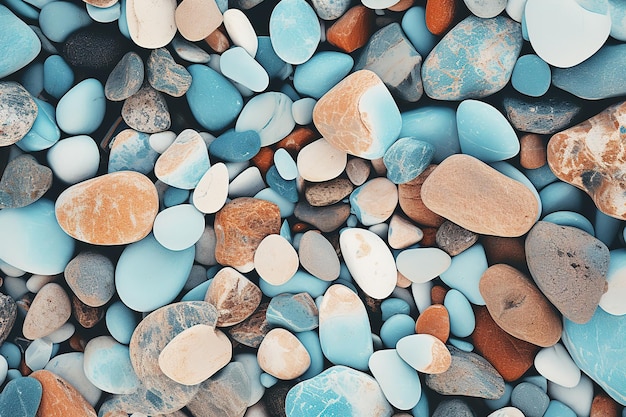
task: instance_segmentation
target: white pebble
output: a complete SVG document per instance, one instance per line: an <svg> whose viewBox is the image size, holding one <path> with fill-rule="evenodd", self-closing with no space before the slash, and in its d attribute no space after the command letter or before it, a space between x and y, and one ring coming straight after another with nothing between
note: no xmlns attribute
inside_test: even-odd
<svg viewBox="0 0 626 417"><path fill-rule="evenodd" d="M579 382L574 388L567 388L549 381L548 384L548 393L551 399L560 401L569 407L579 416L589 416L594 394L594 389L592 380L584 374L582 374Z"/></svg>
<svg viewBox="0 0 626 417"><path fill-rule="evenodd" d="M79 135L60 140L48 150L47 157L48 164L56 176L63 181L69 184L74 184L91 178L95 176L99 168L100 160L100 154L97 143L90 137L86 135Z"/></svg>
<svg viewBox="0 0 626 417"><path fill-rule="evenodd" d="M339 176L345 169L347 162L347 153L332 146L332 145L322 138L313 142L302 148L297 157L297 167L301 177L305 180L313 182L321 182L330 180Z"/></svg>
<svg viewBox="0 0 626 417"><path fill-rule="evenodd" d="M4 382L7 376L8 370L8 363L5 357L0 355L0 384L1 386Z"/></svg>
<svg viewBox="0 0 626 417"><path fill-rule="evenodd" d="M616 249L610 252L610 258L609 267L606 278L608 286L607 290L602 296L598 305L606 312L613 315L622 315L626 314L626 304L624 301L626 298L626 249Z"/></svg>
<svg viewBox="0 0 626 417"><path fill-rule="evenodd" d="M126 0L126 19L129 31L132 41L139 46L148 49L154 49L163 47L170 43L174 37L177 31L175 19L175 11L177 7L177 0L152 0L148 1L136 0Z"/></svg>
<svg viewBox="0 0 626 417"><path fill-rule="evenodd" d="M43 369L50 359L52 354L53 344L48 338L44 337L44 338L35 339L27 348L25 352L25 361L27 366L34 371Z"/></svg>
<svg viewBox="0 0 626 417"><path fill-rule="evenodd" d="M576 365L562 344L558 343L552 346L544 348L539 351L535 357L534 364L538 372L548 380L567 388L573 388L579 383L581 375L581 371Z"/></svg>
<svg viewBox="0 0 626 417"><path fill-rule="evenodd" d="M404 250L397 256L396 263L399 272L414 283L422 283L427 282L435 278L448 269L451 264L451 257L445 252L437 248L417 248Z"/></svg>
<svg viewBox="0 0 626 417"><path fill-rule="evenodd" d="M307 125L312 123L313 117L313 110L317 101L310 97L305 97L294 102L292 108L292 114L294 119L297 124L302 125Z"/></svg>
<svg viewBox="0 0 626 417"><path fill-rule="evenodd" d="M523 16L525 7L527 0L508 0L505 9L510 18L520 23L521 23Z"/></svg>
<svg viewBox="0 0 626 417"><path fill-rule="evenodd" d="M169 131L155 133L150 135L149 140L150 147L157 153L162 154L175 140L177 136L175 132Z"/></svg>
<svg viewBox="0 0 626 417"><path fill-rule="evenodd" d="M215 213L221 209L224 205L228 196L229 183L227 166L220 162L210 167L200 180L195 189L192 198L193 204L200 212L210 214Z"/></svg>
<svg viewBox="0 0 626 417"><path fill-rule="evenodd" d="M256 271L263 280L273 285L281 285L290 280L297 271L299 266L299 260L297 252L289 242L283 237L277 234L270 234L263 239L257 248L254 255L254 267Z"/></svg>
<svg viewBox="0 0 626 417"><path fill-rule="evenodd" d="M51 275L43 275L33 274L26 282L26 286L31 293L36 293L45 285L50 282L54 281L56 277Z"/></svg>
<svg viewBox="0 0 626 417"><path fill-rule="evenodd" d="M228 194L231 199L238 197L251 197L260 191L265 188L265 183L258 168L253 165L242 172L235 178L231 182L229 186Z"/></svg>
<svg viewBox="0 0 626 417"><path fill-rule="evenodd" d="M224 26L233 44L242 47L254 58L258 48L258 39L255 31L247 16L240 9L229 9L223 14L224 22Z"/></svg>

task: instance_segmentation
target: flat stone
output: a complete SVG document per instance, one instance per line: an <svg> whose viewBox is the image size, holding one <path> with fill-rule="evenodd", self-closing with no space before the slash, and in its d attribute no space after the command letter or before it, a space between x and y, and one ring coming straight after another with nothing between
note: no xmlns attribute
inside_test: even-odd
<svg viewBox="0 0 626 417"><path fill-rule="evenodd" d="M254 268L261 278L273 285L281 285L291 279L298 269L299 265L299 259L298 254L288 240L278 234L272 234L263 238L256 250L254 256Z"/></svg>
<svg viewBox="0 0 626 417"><path fill-rule="evenodd" d="M478 238L477 234L468 230L449 221L445 221L437 230L436 238L437 246L451 256L455 256L467 249L477 242Z"/></svg>
<svg viewBox="0 0 626 417"><path fill-rule="evenodd" d="M408 365L401 357L395 349L386 349L375 352L370 358L369 363L370 371L380 386L386 398L392 406L402 410L408 410L416 406L422 394L421 385L417 371Z"/></svg>
<svg viewBox="0 0 626 417"><path fill-rule="evenodd" d="M127 3L126 10L126 16L129 34L131 38L138 46L148 49L154 49L166 46L175 36L177 29L175 19L175 12L177 5L176 0L158 0L153 3L143 3L132 0Z"/></svg>
<svg viewBox="0 0 626 417"><path fill-rule="evenodd" d="M151 231L153 222L158 210L158 197L155 186L147 177L142 174L130 171L123 171L104 175L79 183L68 188L56 199L55 214L61 228L72 237L84 242L100 245L115 245L131 243L142 239Z"/></svg>
<svg viewBox="0 0 626 417"><path fill-rule="evenodd" d="M542 96L535 98L521 95L513 95L505 96L503 103L504 113L514 128L520 131L539 134L553 134L572 125L572 123L581 112L583 108L582 102L574 97L563 93L550 91Z"/></svg>
<svg viewBox="0 0 626 417"><path fill-rule="evenodd" d="M286 293L273 297L269 304L266 314L268 324L272 327L279 327L284 328L294 333L298 333L315 329L319 326L318 309L312 297L306 292L295 294L290 294Z"/></svg>
<svg viewBox="0 0 626 417"><path fill-rule="evenodd" d="M317 100L330 90L334 86L350 73L354 65L354 59L349 55L341 52L333 51L323 51L315 53L307 62L297 66L294 72L293 79L294 87L298 93L304 96L308 96Z"/></svg>
<svg viewBox="0 0 626 417"><path fill-rule="evenodd" d="M195 188L209 168L210 164L208 152L206 145L199 133L192 129L185 129L177 136L175 140L157 160L154 169L155 175L163 182L173 187L184 189L191 189Z"/></svg>
<svg viewBox="0 0 626 417"><path fill-rule="evenodd" d="M350 195L354 188L353 184L349 179L343 178L336 178L326 181L307 184L304 190L304 195L307 201L311 206L322 207L331 205L341 201L345 198Z"/></svg>
<svg viewBox="0 0 626 417"><path fill-rule="evenodd" d="M174 97L180 97L186 93L190 86L192 81L191 74L181 65L177 64L169 52L166 48L153 49L146 62L146 74L149 84L156 90Z"/></svg>
<svg viewBox="0 0 626 417"><path fill-rule="evenodd" d="M390 219L387 240L389 246L394 249L403 249L413 245L421 241L424 235L422 230L409 220L395 213Z"/></svg>
<svg viewBox="0 0 626 417"><path fill-rule="evenodd" d="M449 337L450 331L450 320L448 311L442 304L434 303L433 305L429 306L421 312L417 319L415 330L417 334L426 334L431 335L439 339L442 343L446 343Z"/></svg>
<svg viewBox="0 0 626 417"><path fill-rule="evenodd" d="M66 292L59 284L53 283L49 283L42 287L39 291L32 302L25 317L22 330L24 337L33 340L47 336L59 328L69 320L71 313L71 307L70 300Z"/></svg>
<svg viewBox="0 0 626 417"><path fill-rule="evenodd" d="M261 147L261 142L259 134L253 130L238 132L233 129L229 129L210 143L209 148L210 155L226 162L244 162L253 158L259 151Z"/></svg>
<svg viewBox="0 0 626 417"><path fill-rule="evenodd" d="M6 340L12 330L16 320L17 316L17 306L15 302L12 297L4 294L0 294L0 345Z"/></svg>
<svg viewBox="0 0 626 417"><path fill-rule="evenodd" d="M263 200L247 197L240 197L228 202L216 215L214 225L216 236L216 242L215 257L220 264L233 267L242 272L250 272L254 266L254 253L261 242L267 235L280 233L281 220L279 210L276 204Z"/></svg>
<svg viewBox="0 0 626 417"><path fill-rule="evenodd" d="M429 165L422 173L412 180L398 185L398 202L404 214L419 225L434 227L439 227L445 220L444 218L430 210L424 203L422 197L422 185L428 177L435 169L438 165Z"/></svg>
<svg viewBox="0 0 626 417"><path fill-rule="evenodd" d="M96 417L97 415L94 409L74 387L62 378L47 370L38 370L28 376L39 381L42 387L42 393L41 400L37 414L53 417Z"/></svg>
<svg viewBox="0 0 626 417"><path fill-rule="evenodd" d="M398 195L397 186L387 178L379 177L368 181L353 191L350 195L350 203L351 211L364 226L370 226L385 222L394 212L398 203Z"/></svg>
<svg viewBox="0 0 626 417"><path fill-rule="evenodd" d="M303 147L297 157L297 168L300 176L305 180L313 182L323 182L335 179L344 171L347 161L347 153L340 149L325 139L321 138Z"/></svg>
<svg viewBox="0 0 626 417"><path fill-rule="evenodd" d="M0 7L0 25L3 29L3 38L0 47L5 58L0 66L0 79L14 73L24 67L36 58L41 50L41 42L35 32L23 21L5 6ZM6 119L2 118L3 122Z"/></svg>
<svg viewBox="0 0 626 417"><path fill-rule="evenodd" d="M612 106L584 122L552 136L548 144L548 165L558 178L583 190L590 195L597 207L605 214L620 219L626 219L626 201L621 190L625 183L624 171L626 167L626 161L624 157L624 145L621 139L625 128L620 121L626 111L626 103L623 102Z"/></svg>
<svg viewBox="0 0 626 417"><path fill-rule="evenodd" d="M229 178L228 173L228 168L224 163L218 162L209 168L202 177L194 189L192 201L194 206L203 213L210 214L214 213L220 210L226 202L228 195Z"/></svg>
<svg viewBox="0 0 626 417"><path fill-rule="evenodd" d="M477 233L507 237L523 235L532 227L538 216L539 207L534 194L524 185L507 177L475 158L467 155L452 155L442 162L425 181L421 189L421 196L426 206L443 217L471 231ZM463 177L468 180L458 184L454 179ZM490 212L491 216L486 218L479 213ZM481 195L479 202L471 196Z"/></svg>
<svg viewBox="0 0 626 417"><path fill-rule="evenodd" d="M504 394L505 388L504 381L501 376L490 363L482 357L475 353L466 352L452 346L448 346L452 359L450 368L445 372L438 374L427 374L425 377L425 384L433 390L443 395L460 395L488 399L498 399Z"/></svg>
<svg viewBox="0 0 626 417"><path fill-rule="evenodd" d="M287 330L280 328L276 328L269 331L261 343L258 349L257 356L258 363L262 370L279 379L286 380L294 379L301 375L307 370L310 365L311 361L309 354L303 344L291 333Z"/></svg>
<svg viewBox="0 0 626 417"><path fill-rule="evenodd" d="M549 65L535 54L528 54L520 57L517 61L513 70L511 81L513 87L520 93L533 97L539 97L545 94L548 90L551 84L551 70Z"/></svg>
<svg viewBox="0 0 626 417"><path fill-rule="evenodd" d="M179 251L192 248L202 235L205 228L205 222L204 215L191 204L178 204L163 210L156 216L153 228L153 234L157 241L165 248L174 251Z"/></svg>
<svg viewBox="0 0 626 417"><path fill-rule="evenodd" d="M205 297L205 301L210 303L215 306L219 314L217 326L222 327L227 327L240 323L247 318L252 315L259 305L261 300L262 294L259 288L238 271L230 267L225 267L218 272L213 279Z"/></svg>
<svg viewBox="0 0 626 417"><path fill-rule="evenodd" d="M281 0L272 11L269 22L269 30L273 48L278 56L286 62L295 65L304 63L313 55L321 39L321 31L317 16L311 6L303 0Z"/></svg>
<svg viewBox="0 0 626 417"><path fill-rule="evenodd" d="M140 90L125 100L122 110L122 117L128 126L138 131L146 133L155 133L165 131L169 129L171 124L171 117L165 100L161 93L153 88L149 85L144 84Z"/></svg>
<svg viewBox="0 0 626 417"><path fill-rule="evenodd" d="M301 237L298 249L299 260L303 268L316 277L325 281L332 281L338 278L340 273L340 263L335 249L330 242L322 234L315 231L307 231Z"/></svg>
<svg viewBox="0 0 626 417"><path fill-rule="evenodd" d="M533 417L543 417L549 405L550 398L541 388L529 382L523 382L514 387L511 396L511 404L524 413L524 416Z"/></svg>
<svg viewBox="0 0 626 417"><path fill-rule="evenodd" d="M73 293L84 303L90 306L95 307L103 306L112 298L115 293L114 278L114 266L110 259L103 255L95 252L81 252L69 262L65 269L64 274L65 279Z"/></svg>
<svg viewBox="0 0 626 417"><path fill-rule="evenodd" d="M261 303L254 313L243 321L229 328L227 331L233 340L243 345L254 348L258 348L263 339L270 329L270 326L266 318L266 314L269 304L267 303Z"/></svg>
<svg viewBox="0 0 626 417"><path fill-rule="evenodd" d="M488 268L483 274L480 280L479 286L481 294L485 300L487 308L491 316L498 326L508 333L517 338L536 345L544 347L552 346L559 340L562 330L561 320L558 314L540 290L533 284L532 280L521 272L506 264L496 264Z"/></svg>
<svg viewBox="0 0 626 417"><path fill-rule="evenodd" d="M36 201L44 195L52 187L52 171L47 167L38 163L34 157L30 155L20 155L8 163L3 173L0 182L0 208L17 208L26 206Z"/></svg>
<svg viewBox="0 0 626 417"><path fill-rule="evenodd" d="M431 162L435 152L435 147L429 143L410 137L402 137L392 144L383 157L383 162L387 170L386 175L389 180L396 184L400 184L408 182L414 179L418 176L428 167Z"/></svg>
<svg viewBox="0 0 626 417"><path fill-rule="evenodd" d="M246 370L242 364L237 362L232 362L227 365L217 374L213 377L208 379L201 384L197 394L189 402L186 407L193 417L198 417L216 415L227 417L239 417L245 415L251 391L251 384Z"/></svg>
<svg viewBox="0 0 626 417"><path fill-rule="evenodd" d="M116 394L130 394L134 392L139 388L140 382L131 364L129 350L128 346L121 344L109 336L99 336L90 340L85 347L83 368L86 376L91 383L105 392Z"/></svg>
<svg viewBox="0 0 626 417"><path fill-rule="evenodd" d="M175 18L177 29L184 38L192 42L200 41L206 38L222 24L223 20L222 14L215 0L185 0L176 7Z"/></svg>
<svg viewBox="0 0 626 417"><path fill-rule="evenodd" d="M414 334L401 338L398 342L396 346L397 353L405 362L418 371L428 374L438 374L447 371L451 365L451 355L448 349L443 342L436 337L429 334Z"/></svg>
<svg viewBox="0 0 626 417"><path fill-rule="evenodd" d="M5 81L0 83L0 115L2 122L0 136L0 146L9 146L23 138L33 126L38 114L38 107L31 95L26 89L16 82ZM0 10L0 19L2 19L2 13L10 14L17 19L17 18L3 6Z"/></svg>
<svg viewBox="0 0 626 417"><path fill-rule="evenodd" d="M84 28L72 32L63 43L61 51L63 57L72 68L84 71L87 73L108 74L123 57L128 52L130 43L119 31L113 31L107 30L101 25L91 25Z"/></svg>
<svg viewBox="0 0 626 417"><path fill-rule="evenodd" d="M21 376L8 382L0 395L0 409L8 415L18 417L35 417L41 402L42 396L42 385L37 379L29 377L21 377Z"/></svg>
<svg viewBox="0 0 626 417"><path fill-rule="evenodd" d="M569 226L563 226L541 221L532 228L526 239L525 249L528 267L533 279L539 288L548 299L566 318L580 324L585 323L591 319L598 306L601 297L606 290L606 278L610 256L608 249L602 242L580 229Z"/></svg>
<svg viewBox="0 0 626 417"><path fill-rule="evenodd" d="M375 27L374 23L375 17L373 10L359 4L349 9L340 17L327 29L326 36L327 41L344 52L351 53L365 45L373 32Z"/></svg>
<svg viewBox="0 0 626 417"><path fill-rule="evenodd" d="M349 75L336 85L318 101L314 109L313 118L315 126L326 140L337 148L342 150L349 154L367 159L374 159L381 158L389 147L398 137L401 127L401 119L399 111L390 93L382 81L374 72L367 70L359 70ZM383 119L385 123L378 121Z"/></svg>

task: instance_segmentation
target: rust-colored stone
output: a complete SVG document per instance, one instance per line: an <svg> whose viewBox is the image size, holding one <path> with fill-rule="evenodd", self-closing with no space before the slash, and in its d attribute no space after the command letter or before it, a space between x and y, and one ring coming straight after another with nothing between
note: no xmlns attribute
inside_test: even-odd
<svg viewBox="0 0 626 417"><path fill-rule="evenodd" d="M448 340L450 332L450 324L449 315L446 307L440 304L434 304L425 309L418 317L415 330L419 334L429 334L435 337L444 343Z"/></svg>
<svg viewBox="0 0 626 417"><path fill-rule="evenodd" d="M274 164L273 157L274 159L274 151L269 147L262 147L259 151L250 161L259 169L260 173L264 176L272 165Z"/></svg>
<svg viewBox="0 0 626 417"><path fill-rule="evenodd" d="M526 270L525 239L521 237L508 237L486 236L482 236L480 240L484 248L489 265L500 264L502 263L510 265L522 271Z"/></svg>
<svg viewBox="0 0 626 417"><path fill-rule="evenodd" d="M79 323L83 327L88 329L93 327L100 322L106 313L106 309L101 307L94 307L84 304L76 295L72 295L72 305L73 315Z"/></svg>
<svg viewBox="0 0 626 417"><path fill-rule="evenodd" d="M375 15L374 11L362 5L357 5L350 9L342 16L327 30L326 37L328 42L345 52L350 53L364 46L371 36L374 31L374 27Z"/></svg>
<svg viewBox="0 0 626 417"><path fill-rule="evenodd" d="M302 148L316 140L319 139L320 135L311 129L306 127L297 127L283 139L276 143L276 149L283 148L290 153L291 156L295 158Z"/></svg>
<svg viewBox="0 0 626 417"><path fill-rule="evenodd" d="M604 392L602 392L595 395L592 402L590 413L590 417L616 417L620 416L620 412L621 408L619 404Z"/></svg>
<svg viewBox="0 0 626 417"><path fill-rule="evenodd" d="M400 12L405 11L412 7L415 2L415 0L400 0L399 2L394 5L387 8L389 10L395 12Z"/></svg>
<svg viewBox="0 0 626 417"><path fill-rule="evenodd" d="M240 323L252 315L259 305L262 297L261 290L241 273L230 267L225 267L216 274L205 296L205 300L215 306L218 312L217 327L224 327L231 326Z"/></svg>
<svg viewBox="0 0 626 417"><path fill-rule="evenodd" d="M436 234L438 229L433 227L422 227L423 237L421 241L419 243L421 247L436 247Z"/></svg>
<svg viewBox="0 0 626 417"><path fill-rule="evenodd" d="M433 212L424 205L421 195L421 189L424 182L438 165L429 165L421 174L411 181L398 185L399 204L404 213L412 220L421 225L438 228L446 219Z"/></svg>
<svg viewBox="0 0 626 417"><path fill-rule="evenodd" d="M445 295L446 295L448 290L444 287L440 285L436 285L431 288L431 301L433 305L438 304L442 304L444 303Z"/></svg>
<svg viewBox="0 0 626 417"><path fill-rule="evenodd" d="M454 22L456 9L457 9L456 0L427 0L425 12L426 24L427 27L430 32L436 35L443 35L449 30Z"/></svg>
<svg viewBox="0 0 626 417"><path fill-rule="evenodd" d="M204 40L212 50L219 54L220 54L227 50L230 46L230 42L224 31L223 25L207 36Z"/></svg>
<svg viewBox="0 0 626 417"><path fill-rule="evenodd" d="M70 337L69 342L70 347L75 351L80 352L84 352L87 342L87 340L77 331Z"/></svg>
<svg viewBox="0 0 626 417"><path fill-rule="evenodd" d="M39 370L32 373L30 376L36 379L41 383L43 392L40 405L36 415L38 417L96 417L96 413L94 409L85 398L81 395L77 389L64 379L49 371L45 370Z"/></svg>
<svg viewBox="0 0 626 417"><path fill-rule="evenodd" d="M520 164L523 168L530 169L535 169L544 166L547 162L547 154L546 145L540 135L536 134L525 134L520 139Z"/></svg>

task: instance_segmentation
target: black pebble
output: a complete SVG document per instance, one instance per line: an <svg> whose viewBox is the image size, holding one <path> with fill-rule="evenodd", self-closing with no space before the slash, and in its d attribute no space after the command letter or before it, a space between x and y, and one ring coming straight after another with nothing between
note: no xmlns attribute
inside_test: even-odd
<svg viewBox="0 0 626 417"><path fill-rule="evenodd" d="M117 27L109 28L110 25L94 25L89 27L79 30L71 34L62 45L62 54L70 66L79 71L87 72L91 77L94 73L107 75L130 48L130 43L124 36L120 34Z"/></svg>

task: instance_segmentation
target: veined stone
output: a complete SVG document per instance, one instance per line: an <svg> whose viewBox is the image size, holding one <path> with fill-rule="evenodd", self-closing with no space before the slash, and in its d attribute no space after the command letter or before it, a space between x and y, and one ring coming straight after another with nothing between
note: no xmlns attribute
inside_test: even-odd
<svg viewBox="0 0 626 417"><path fill-rule="evenodd" d="M94 409L80 393L70 384L62 378L47 370L39 370L29 375L41 383L43 393L41 399L38 411L38 415L54 417L60 416L73 417L77 417L81 416L88 417L96 417L96 413Z"/></svg>
<svg viewBox="0 0 626 417"><path fill-rule="evenodd" d="M31 95L23 86L15 82L10 82L0 82L0 116L2 121L0 125L0 146L8 146L20 140L27 134L34 124L38 114L38 107ZM1 21L4 5L0 10L0 21ZM10 12L6 9L8 14Z"/></svg>
<svg viewBox="0 0 626 417"><path fill-rule="evenodd" d="M205 296L205 300L216 307L219 315L217 325L220 327L227 327L240 323L252 315L259 305L262 297L261 291L257 286L236 270L229 267L224 267L218 272L213 279Z"/></svg>
<svg viewBox="0 0 626 417"><path fill-rule="evenodd" d="M192 83L192 78L189 72L181 65L176 63L169 51L165 48L159 48L152 51L146 63L146 74L149 84L156 90L174 97L180 97L186 93Z"/></svg>
<svg viewBox="0 0 626 417"><path fill-rule="evenodd" d="M276 328L268 332L258 348L257 359L262 370L279 379L287 380L294 379L301 375L307 370L310 365L311 361L309 354L303 344L289 331L281 328Z"/></svg>
<svg viewBox="0 0 626 417"><path fill-rule="evenodd" d="M175 19L175 12L177 5L176 0L153 0L149 2L145 2L133 0L126 1L126 19L131 39L139 46L143 48L152 49L163 47L167 45L175 36L177 29Z"/></svg>
<svg viewBox="0 0 626 417"><path fill-rule="evenodd" d="M154 169L155 174L160 180L169 185L177 188L188 189L195 188L210 166L209 156L206 144L198 132L191 129L186 129L179 134L175 140L157 160Z"/></svg>

